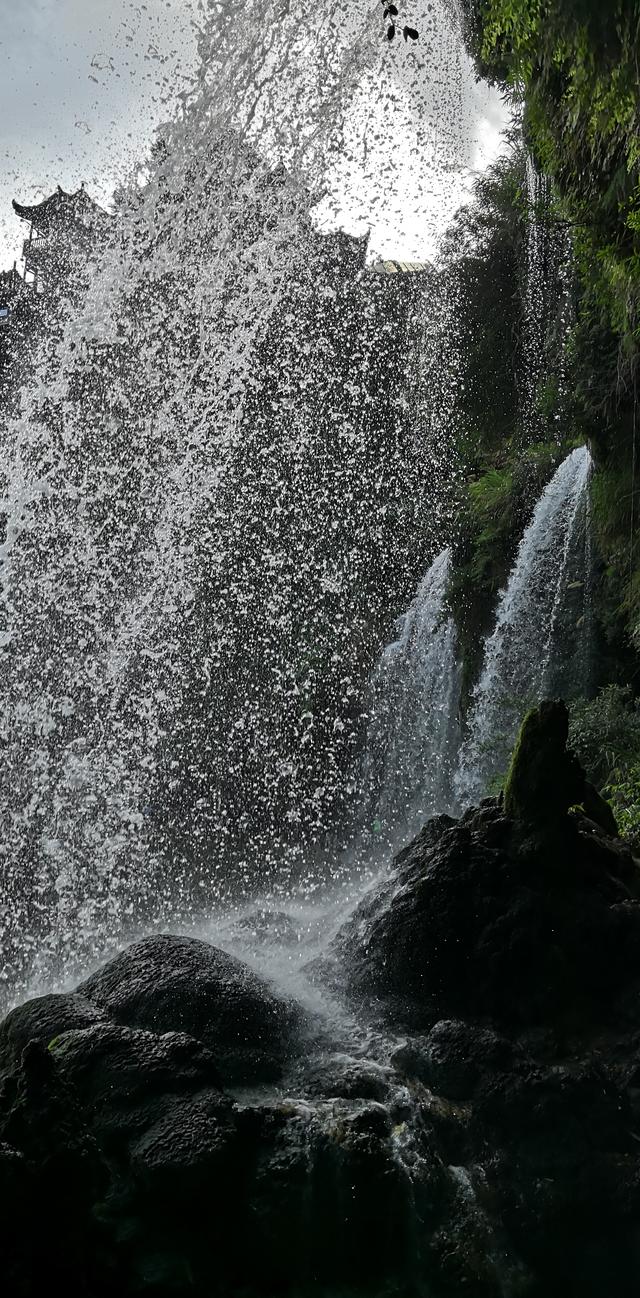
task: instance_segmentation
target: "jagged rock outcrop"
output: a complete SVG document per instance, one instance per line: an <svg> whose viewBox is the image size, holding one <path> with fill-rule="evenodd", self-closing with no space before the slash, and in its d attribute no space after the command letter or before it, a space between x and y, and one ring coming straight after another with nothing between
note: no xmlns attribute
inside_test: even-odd
<svg viewBox="0 0 640 1298"><path fill-rule="evenodd" d="M571 805L581 803L584 795L585 776L576 758L567 748L569 729L569 715L565 704L559 700L548 700L530 711L523 721L514 751L504 790L504 813L517 824L521 824L549 837L561 827Z"/></svg>
<svg viewBox="0 0 640 1298"><path fill-rule="evenodd" d="M534 848L496 802L466 815L460 823L436 820L415 840L387 881L367 897L335 939L330 955L314 966L313 975L345 987L351 999L388 1019L424 1030L443 1017L468 1017L511 1031L547 1026L557 1031L585 1029L627 1018L640 1006L640 874L629 849L618 840L607 840L598 827L578 812L569 818L557 843Z"/></svg>
<svg viewBox="0 0 640 1298"><path fill-rule="evenodd" d="M389 877L366 897L334 940L329 955L312 967L311 974L343 986L351 999L384 1016L424 1030L441 1018L468 1018L512 1031L545 1027L560 1032L590 1031L613 1020L625 1023L640 1003L640 869L628 846L607 834L575 804L584 793L585 781L576 759L566 751L566 708L552 702L527 716L515 752L504 799L489 799L456 821L444 815L433 819L397 859Z"/></svg>

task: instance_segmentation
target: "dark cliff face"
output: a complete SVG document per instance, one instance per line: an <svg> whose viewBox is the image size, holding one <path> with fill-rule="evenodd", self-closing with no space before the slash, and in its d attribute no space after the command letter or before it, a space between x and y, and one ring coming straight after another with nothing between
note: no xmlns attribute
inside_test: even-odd
<svg viewBox="0 0 640 1298"><path fill-rule="evenodd" d="M640 1193L640 867L624 844L571 803L577 792L576 764L565 755L566 713L555 703L530 718L515 756L506 805L491 799L458 822L442 816L429 823L359 906L308 975L320 1006L323 989L350 1007L342 1029L319 1011L304 1013L239 961L199 940L149 937L118 956L71 993L43 997L13 1011L0 1027L0 1215L4 1279L9 1293L29 1298L54 1285L87 1298L121 1295L326 1298L329 1294L445 1298L464 1291L486 1298L629 1298L637 1291ZM554 768L553 816L547 793Z"/></svg>

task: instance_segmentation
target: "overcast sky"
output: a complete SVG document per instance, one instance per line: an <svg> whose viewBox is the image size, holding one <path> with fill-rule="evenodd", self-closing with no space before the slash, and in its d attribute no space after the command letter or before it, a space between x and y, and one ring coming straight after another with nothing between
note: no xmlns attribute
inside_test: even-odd
<svg viewBox="0 0 640 1298"><path fill-rule="evenodd" d="M58 184L75 191L83 180L91 195L107 202L119 177L144 154L154 125L165 118L192 67L195 51L188 0L51 0L0 0L0 40L2 72L0 79L0 260L4 265L19 251L25 230L11 208L11 198L29 202L45 197Z"/></svg>
<svg viewBox="0 0 640 1298"><path fill-rule="evenodd" d="M75 191L83 180L91 195L106 204L121 176L144 156L155 124L167 117L194 66L195 42L191 24L191 0L0 0L0 42L2 73L0 85L0 269L19 255L26 230L11 209L11 198L24 202L40 201L59 184ZM335 177L336 195L327 216L355 230L373 224L372 247L376 254L418 258L432 253L434 239L461 199L468 176L455 161L449 165L438 154L438 120L447 127L441 111L421 116L428 121L434 148L431 164L427 156L431 145L421 144L419 161L411 147L412 96L399 86L406 103L406 124L395 110L396 144L392 169L387 155L376 158L375 147L369 158L369 174L361 178L346 173ZM499 150L504 113L498 97L486 87L476 87L468 64L458 71L463 136L469 135L461 160L471 171L485 166ZM358 199L365 183L371 193L371 168L385 171L385 203L363 212ZM405 46L393 54L401 68ZM447 68L439 67L440 79L451 81Z"/></svg>

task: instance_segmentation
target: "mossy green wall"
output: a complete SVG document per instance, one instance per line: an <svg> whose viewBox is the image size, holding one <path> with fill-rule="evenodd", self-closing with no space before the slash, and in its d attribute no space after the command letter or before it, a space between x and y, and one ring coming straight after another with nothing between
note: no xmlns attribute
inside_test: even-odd
<svg viewBox="0 0 640 1298"><path fill-rule="evenodd" d="M563 445L581 436L590 444L595 463L591 494L593 528L597 556L595 603L600 630L600 684L612 680L637 684L640 643L640 473L638 447L637 374L640 357L640 80L638 76L640 5L634 0L461 0L467 42L481 72L523 105L525 139L539 166L554 180L555 200L547 219L563 226L571 234L577 275L576 317L567 345L567 393L561 431ZM510 497L505 478L495 520L491 559L484 555L489 539L482 530L473 543L468 580L499 570ZM486 483L487 490L496 492L498 483ZM509 473L508 456L500 468Z"/></svg>

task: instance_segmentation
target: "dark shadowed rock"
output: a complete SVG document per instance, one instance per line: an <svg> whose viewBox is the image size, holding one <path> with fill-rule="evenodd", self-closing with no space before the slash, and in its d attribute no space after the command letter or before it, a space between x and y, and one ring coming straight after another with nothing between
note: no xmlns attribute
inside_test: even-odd
<svg viewBox="0 0 640 1298"><path fill-rule="evenodd" d="M415 1250L412 1236L414 1217L413 1189L401 1161L396 1158L389 1113L382 1105L369 1101L336 1100L317 1110L305 1102L247 1110L239 1118L248 1146L255 1151L246 1185L247 1237L252 1239L253 1255L242 1262L252 1275L251 1292L294 1295L381 1294L393 1275L397 1293L414 1293ZM420 1184L416 1191L425 1223L437 1218L444 1170L426 1132L419 1133Z"/></svg>
<svg viewBox="0 0 640 1298"><path fill-rule="evenodd" d="M131 1165L135 1175L154 1182L156 1188L161 1181L170 1183L172 1195L193 1190L197 1184L202 1185L216 1170L220 1170L221 1161L227 1153L235 1133L231 1105L215 1090L200 1090L194 1095L183 1094L176 1098L156 1120L147 1126L130 1148Z"/></svg>
<svg viewBox="0 0 640 1298"><path fill-rule="evenodd" d="M18 1298L31 1298L45 1286L52 1292L105 1296L117 1289L116 1264L93 1212L105 1191L109 1180L108 1169L75 1095L61 1075L47 1047L32 1039L23 1049L18 1067L5 1076L0 1092L0 1230L5 1290Z"/></svg>
<svg viewBox="0 0 640 1298"><path fill-rule="evenodd" d="M504 790L504 806L506 815L516 823L535 828L535 832L544 836L558 832L558 826L566 816L570 806L581 803L585 792L585 775L576 757L567 750L569 719L567 706L560 700L547 700L529 712L522 724L513 754Z"/></svg>
<svg viewBox="0 0 640 1298"><path fill-rule="evenodd" d="M215 1097L218 1108L227 1111L230 1103L221 1093L221 1079L213 1054L201 1043L181 1033L158 1034L105 1021L86 1029L67 1032L56 1038L49 1048L63 1078L71 1085L80 1102L89 1115L92 1129L111 1150L160 1122L175 1106L177 1096L180 1101L205 1090Z"/></svg>
<svg viewBox="0 0 640 1298"><path fill-rule="evenodd" d="M492 1176L500 1214L518 1250L534 1273L548 1278L534 1293L571 1294L603 1298L610 1292L630 1297L637 1272L637 1217L640 1206L640 1164L628 1094L617 1085L609 1069L586 1060L502 1074L488 1081L479 1096L474 1113L476 1140L486 1142L496 1153Z"/></svg>
<svg viewBox="0 0 640 1298"><path fill-rule="evenodd" d="M592 804L570 807L572 766L544 824L528 797L544 791L548 771L535 759L531 789L518 768L514 818L493 798L456 820L439 816L398 856L388 877L365 899L311 972L356 1002L363 1022L352 1051L342 1015L301 1038L301 1015L240 961L193 938L154 937L138 943L90 978L72 996L46 997L14 1011L0 1027L0 1232L6 1292L24 1298L53 1290L90 1298L302 1298L407 1296L501 1298L635 1298L640 1267L640 886L638 863ZM407 1039L395 1053L380 1020L386 1017ZM563 716L551 709L556 748L563 752ZM241 1081L253 1087L229 1097L223 1086ZM279 1078L286 1061L286 1092Z"/></svg>
<svg viewBox="0 0 640 1298"><path fill-rule="evenodd" d="M431 1027L439 1018L474 1018L522 1028L546 1021L579 1024L611 1018L612 998L628 996L630 987L640 983L640 872L627 845L608 837L582 815L567 816L557 844L512 840L510 825L499 805L481 807L451 827L438 823L401 854L389 878L367 896L335 939L328 959L315 965L312 974L347 988L348 994L414 1027Z"/></svg>
<svg viewBox="0 0 640 1298"><path fill-rule="evenodd" d="M45 1047L62 1032L86 1028L106 1018L104 1012L89 1000L78 994L51 994L29 1001L10 1012L0 1025L0 1072L12 1067L19 1060L26 1045L31 1041L38 1042Z"/></svg>
<svg viewBox="0 0 640 1298"><path fill-rule="evenodd" d="M300 1013L290 1004L278 998L262 979L236 958L200 940L159 934L134 944L85 981L76 991L123 1024L159 1033L182 1032L210 1046L225 1083L256 1082L278 1076L286 1059L296 1050Z"/></svg>
<svg viewBox="0 0 640 1298"><path fill-rule="evenodd" d="M514 1060L514 1049L512 1043L491 1030L456 1020L440 1020L426 1037L413 1038L395 1052L391 1061L398 1072L417 1078L437 1093L454 1100L462 1100L471 1097L482 1080L508 1068Z"/></svg>

